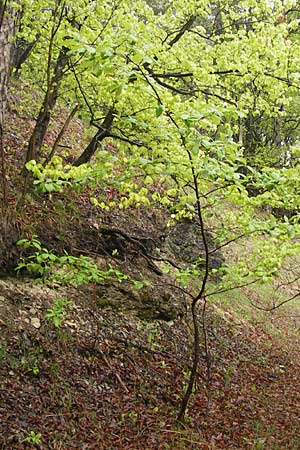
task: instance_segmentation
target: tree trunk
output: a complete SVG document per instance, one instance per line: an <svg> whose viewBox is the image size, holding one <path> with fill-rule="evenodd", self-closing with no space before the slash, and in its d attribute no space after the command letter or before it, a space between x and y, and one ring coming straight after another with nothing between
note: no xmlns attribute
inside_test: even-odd
<svg viewBox="0 0 300 450"><path fill-rule="evenodd" d="M115 112L112 107L108 112L102 124L99 128L97 132L83 152L73 164L75 166L79 166L90 161L92 157L95 153L98 147L99 143L105 139L105 138L110 136L110 132L113 122L115 116Z"/></svg>
<svg viewBox="0 0 300 450"><path fill-rule="evenodd" d="M40 35L37 35L35 40L34 41L29 43L23 39L17 39L12 51L11 64L11 66L15 69L14 74L17 77L21 68L22 64L25 62L36 45L39 39Z"/></svg>
<svg viewBox="0 0 300 450"><path fill-rule="evenodd" d="M33 160L39 161L41 154L41 148L47 131L51 116L51 113L55 106L57 101L59 88L63 77L63 69L65 68L68 59L67 54L68 48L63 47L60 52L55 65L53 78L52 76L48 87L33 131L29 141L26 158L26 162Z"/></svg>
<svg viewBox="0 0 300 450"><path fill-rule="evenodd" d="M78 104L77 103L68 116L64 124L55 141L51 151L50 153L45 160L45 164L47 164L51 159L54 155L56 150L68 127L71 121L77 112L80 108L80 105Z"/></svg>
<svg viewBox="0 0 300 450"><path fill-rule="evenodd" d="M17 12L9 7L9 4L2 2L0 4L0 125L3 129L4 122L4 118L6 109L7 101L7 94L9 77L11 69L10 61L11 57L12 44L15 34L16 25L17 19Z"/></svg>
<svg viewBox="0 0 300 450"><path fill-rule="evenodd" d="M3 209L7 205L8 187L7 178L6 155L3 139L5 120L5 116L7 105L7 99L9 78L11 70L11 58L12 44L14 40L17 22L18 20L18 12L10 6L9 1L4 2L0 0L0 77L0 151L1 167L2 189L2 205Z"/></svg>

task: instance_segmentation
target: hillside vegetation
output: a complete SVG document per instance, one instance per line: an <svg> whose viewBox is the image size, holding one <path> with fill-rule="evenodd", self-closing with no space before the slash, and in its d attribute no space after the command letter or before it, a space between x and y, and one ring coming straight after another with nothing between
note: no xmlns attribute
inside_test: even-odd
<svg viewBox="0 0 300 450"><path fill-rule="evenodd" d="M166 1L74 2L0 2L0 157L1 161L0 278L0 444L3 449L237 449L300 449L299 338L300 257L299 74L299 11L296 2L252 2Z"/></svg>

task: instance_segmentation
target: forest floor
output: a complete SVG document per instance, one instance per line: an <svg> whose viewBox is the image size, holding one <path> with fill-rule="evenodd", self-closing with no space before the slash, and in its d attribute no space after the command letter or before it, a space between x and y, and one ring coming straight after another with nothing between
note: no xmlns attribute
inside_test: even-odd
<svg viewBox="0 0 300 450"><path fill-rule="evenodd" d="M66 316L59 328L44 317L56 297L66 295L62 287L53 288L34 284L31 279L1 279L0 316L1 337L0 342L0 448L14 450L31 448L52 449L204 449L300 449L300 398L299 321L296 310L281 311L255 325L237 314L211 304L208 313L209 344L211 359L210 377L208 381L206 363L203 355L196 389L189 407L185 425L176 425L176 417L186 383L191 360L191 339L188 316L172 322L142 320L132 314L117 312L99 305L91 287L69 288L67 294L73 304L66 307Z"/></svg>

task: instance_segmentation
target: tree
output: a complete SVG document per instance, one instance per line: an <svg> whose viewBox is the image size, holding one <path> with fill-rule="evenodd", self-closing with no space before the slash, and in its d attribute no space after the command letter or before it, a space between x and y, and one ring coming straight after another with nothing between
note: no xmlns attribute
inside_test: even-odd
<svg viewBox="0 0 300 450"><path fill-rule="evenodd" d="M255 215L258 208L269 206L299 209L299 165L283 165L292 144L298 149L299 124L296 108L298 103L299 51L295 37L291 32L295 24L293 20L282 21L282 8L263 0L255 2L249 0L220 2L175 0L158 14L142 0L124 2L82 2L70 11L63 2L55 1L46 14L52 19L45 24L40 4L36 4L39 41L23 66L28 67L44 53L44 43L48 40L46 63L30 71L46 91L28 149L26 167L38 178L37 183L44 192L62 189L66 184L91 182L112 186L120 192L119 208L144 205L162 205L170 210L171 220L191 220L199 227L205 250L204 260L173 275L176 279L175 288L181 288L190 297L194 331L194 352L190 380L177 418L182 422L195 384L200 358L200 337L202 332L207 364L207 379L209 383L210 360L205 310L210 298L225 291L257 282L267 283L278 274L286 257L300 250L293 240L300 233L297 216L281 221L272 216L264 221ZM50 169L40 164L41 148L53 109L63 99L69 104L80 103L82 117L88 127L98 128L90 143L71 167L63 167L60 160L56 159ZM242 254L231 264L227 264L217 271L222 280L218 287L212 286L215 272L210 266L210 254L205 237L210 231L218 248L223 248L250 236L257 238L249 255ZM103 145L108 138L116 145L116 155L110 155ZM247 188L251 183L260 195L249 197ZM97 149L101 146L100 157L97 162ZM94 204L101 207L101 202L94 199ZM278 160L277 168L271 166Z"/></svg>
<svg viewBox="0 0 300 450"><path fill-rule="evenodd" d="M54 48L57 34L62 25L64 16L66 13L65 4L63 1L57 0L51 10L51 26L49 34L49 45L47 55L46 80L46 91L36 122L35 127L32 133L28 144L28 148L26 158L26 162L33 160L40 160L41 149L50 120L52 110L54 109L59 93L58 93L61 83L63 75L63 72L67 64L68 57L67 56L68 48L62 45L57 56Z"/></svg>
<svg viewBox="0 0 300 450"><path fill-rule="evenodd" d="M7 173L6 162L6 155L3 140L5 121L5 115L7 104L7 98L9 79L11 71L11 54L13 43L14 41L18 18L17 2L12 6L10 1L2 1L0 5L0 146L1 160L2 182L2 205L3 211L7 208L8 194Z"/></svg>
<svg viewBox="0 0 300 450"><path fill-rule="evenodd" d="M151 119L151 107L146 114L139 105L153 100L142 91L149 80L154 85L187 98L194 96L207 103L221 104L225 102L236 108L239 117L231 120L230 126L233 138L244 146L246 153L252 162L270 152L271 145L273 155L269 163L286 160L280 155L289 152L283 142L292 147L291 138L285 138L290 130L289 124L285 133L285 123L291 124L291 109L286 103L288 97L295 98L295 88L291 80L298 67L293 63L296 45L289 35L288 27L293 27L293 21L282 24L281 18L282 10L273 8L263 1L257 2L255 7L247 1L222 3L198 2L192 3L187 10L180 2L175 2L172 9L165 5L160 16L156 16L143 2L132 3L127 1L97 6L84 1L76 7L65 8L58 1L41 13L36 6L37 24L30 34L39 35L39 27L43 22L43 15L50 16L47 26L31 54L29 65L42 55L46 44L49 50L47 66L35 65L31 74L39 84L46 78L46 93L29 146L26 162L35 156L39 161L39 153L50 119L50 112L54 109L59 94L68 104L83 103L81 113L93 126L106 117L107 113L112 107L116 112L112 128L113 139L124 138L136 144L145 141L141 128L133 127L132 117L138 122L144 123ZM68 58L63 58L67 70L60 70L63 48L68 48ZM26 38L26 19L26 13L23 20L24 34ZM217 133L227 132L221 126ZM100 21L102 28L98 30L96 23ZM125 16L132 12L130 22ZM106 133L101 140L111 137ZM279 91L282 99L278 98Z"/></svg>

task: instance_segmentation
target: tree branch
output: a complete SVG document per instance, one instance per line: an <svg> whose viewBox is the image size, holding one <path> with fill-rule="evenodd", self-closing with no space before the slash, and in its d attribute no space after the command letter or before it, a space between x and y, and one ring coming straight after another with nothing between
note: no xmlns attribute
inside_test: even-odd
<svg viewBox="0 0 300 450"><path fill-rule="evenodd" d="M175 72L161 73L156 73L152 72L153 79L154 78L178 78L191 77L193 76L193 72Z"/></svg>
<svg viewBox="0 0 300 450"><path fill-rule="evenodd" d="M151 77L160 85L176 93L184 95L192 95L197 91L195 90L189 90L178 88L165 82L160 79L162 75L156 74L155 74L151 67L149 63L145 63L143 66ZM165 78L172 78L172 76L165 76ZM191 76L189 75L184 75L187 76Z"/></svg>
<svg viewBox="0 0 300 450"><path fill-rule="evenodd" d="M169 46L170 48L176 43L180 40L185 33L187 31L191 28L197 16L193 15L192 15L188 20L177 33L175 37L169 42ZM170 35L167 37L168 38ZM174 34L173 32L172 34Z"/></svg>
<svg viewBox="0 0 300 450"><path fill-rule="evenodd" d="M105 138L109 136L110 132L116 112L112 106L108 111L101 125L102 126L97 127L98 129L97 133L94 136L91 141L80 156L77 158L73 164L75 166L79 166L90 161L90 160L95 153L100 142L104 140Z"/></svg>
<svg viewBox="0 0 300 450"><path fill-rule="evenodd" d="M135 140L132 140L128 138L118 135L114 133L108 133L107 137L110 137L136 146L141 147L150 148L144 142Z"/></svg>

